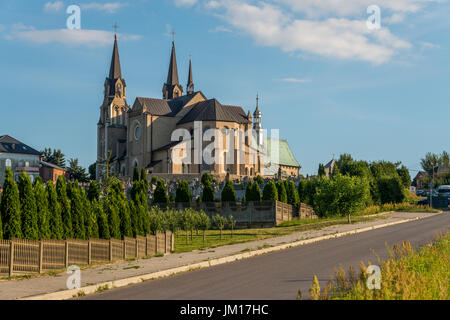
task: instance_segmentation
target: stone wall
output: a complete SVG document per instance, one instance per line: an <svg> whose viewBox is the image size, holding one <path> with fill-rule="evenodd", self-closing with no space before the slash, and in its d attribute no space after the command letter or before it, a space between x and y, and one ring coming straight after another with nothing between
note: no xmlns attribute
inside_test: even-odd
<svg viewBox="0 0 450 320"><path fill-rule="evenodd" d="M312 207L302 204L299 208L277 201L262 201L260 202L249 202L245 203L233 202L225 202L203 203L199 204L195 203L171 203L170 207L174 209L182 210L190 207L196 210L203 210L211 218L217 214L227 218L232 215L237 222L236 227L241 228L272 227L278 225L283 222L298 219L317 218Z"/></svg>

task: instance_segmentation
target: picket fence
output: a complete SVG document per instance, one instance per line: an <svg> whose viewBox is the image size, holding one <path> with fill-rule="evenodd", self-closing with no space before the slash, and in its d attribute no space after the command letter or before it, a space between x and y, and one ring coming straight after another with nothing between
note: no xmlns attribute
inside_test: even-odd
<svg viewBox="0 0 450 320"><path fill-rule="evenodd" d="M139 236L132 238L125 237L123 240L112 239L108 240L97 239L83 240L74 239L62 240L47 240L33 241L20 239L4 240L0 240L0 274L16 275L38 273L55 270L64 269L71 265L88 265L98 263L113 262L113 261L147 257L156 255L169 253L174 250L174 235L169 231L155 235Z"/></svg>

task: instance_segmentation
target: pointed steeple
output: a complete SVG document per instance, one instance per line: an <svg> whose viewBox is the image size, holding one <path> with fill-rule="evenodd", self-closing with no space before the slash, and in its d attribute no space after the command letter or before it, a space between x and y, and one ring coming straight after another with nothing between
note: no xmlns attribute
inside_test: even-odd
<svg viewBox="0 0 450 320"><path fill-rule="evenodd" d="M169 68L167 80L166 84L171 85L175 85L179 84L178 74L176 57L174 41L172 43L172 50L171 55Z"/></svg>
<svg viewBox="0 0 450 320"><path fill-rule="evenodd" d="M172 42L172 49L170 61L168 74L167 81L163 87L163 99L172 99L183 95L183 89L179 82L177 65L174 40Z"/></svg>
<svg viewBox="0 0 450 320"><path fill-rule="evenodd" d="M117 35L115 35L115 38L113 51L110 69L109 78L110 80L122 78L120 61L118 47L117 39Z"/></svg>
<svg viewBox="0 0 450 320"><path fill-rule="evenodd" d="M190 56L189 63L189 70L188 77L187 90L187 94L193 94L194 92L194 85L192 71L192 65L191 58Z"/></svg>

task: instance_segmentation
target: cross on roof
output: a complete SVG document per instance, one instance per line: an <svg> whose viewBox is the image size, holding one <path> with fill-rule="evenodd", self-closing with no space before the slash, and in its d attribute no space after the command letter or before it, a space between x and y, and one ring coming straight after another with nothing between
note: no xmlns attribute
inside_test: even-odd
<svg viewBox="0 0 450 320"><path fill-rule="evenodd" d="M116 22L113 26L115 32L117 35L117 30L119 27Z"/></svg>
<svg viewBox="0 0 450 320"><path fill-rule="evenodd" d="M174 43L176 33L174 29L172 29L171 36L172 34L173 41Z"/></svg>

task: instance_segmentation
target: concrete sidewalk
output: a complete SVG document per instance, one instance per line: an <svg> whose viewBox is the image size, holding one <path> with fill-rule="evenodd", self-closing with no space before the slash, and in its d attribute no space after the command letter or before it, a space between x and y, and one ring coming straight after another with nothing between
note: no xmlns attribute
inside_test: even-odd
<svg viewBox="0 0 450 320"><path fill-rule="evenodd" d="M390 213L387 219L378 220L370 222L363 222L351 225L339 225L327 227L320 230L311 230L269 239L225 246L199 251L167 255L163 257L156 257L129 262L120 262L88 269L81 271L81 287L128 278L141 276L156 272L231 256L244 252L270 246L272 247L295 242L301 240L311 239L323 236L349 232L356 230L374 227L380 227L386 224L405 222L412 220L420 219L436 215L436 213ZM66 290L66 281L69 275L63 273L55 276L44 276L23 280L0 281L0 299L18 299Z"/></svg>

